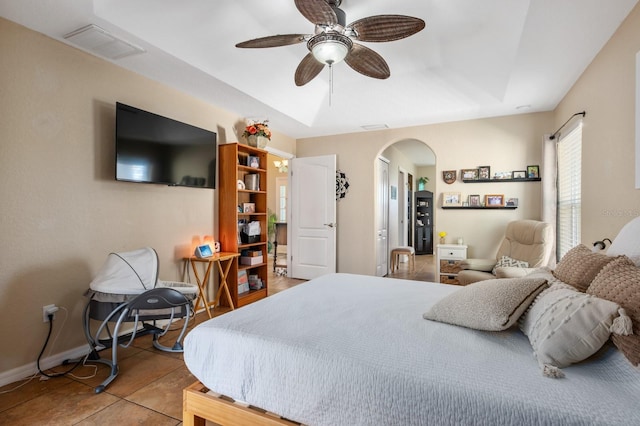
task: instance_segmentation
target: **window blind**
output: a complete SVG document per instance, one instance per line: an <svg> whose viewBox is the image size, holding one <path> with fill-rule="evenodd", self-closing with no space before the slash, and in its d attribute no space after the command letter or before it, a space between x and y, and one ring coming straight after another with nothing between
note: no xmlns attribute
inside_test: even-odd
<svg viewBox="0 0 640 426"><path fill-rule="evenodd" d="M556 232L557 244L556 243L558 260L568 251L581 242L581 169L582 135L582 122L565 135L560 137L557 146L557 228Z"/></svg>

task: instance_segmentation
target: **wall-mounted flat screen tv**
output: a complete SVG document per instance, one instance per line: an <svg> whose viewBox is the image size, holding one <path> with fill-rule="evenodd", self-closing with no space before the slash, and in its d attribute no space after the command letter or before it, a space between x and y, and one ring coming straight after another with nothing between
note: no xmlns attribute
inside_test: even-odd
<svg viewBox="0 0 640 426"><path fill-rule="evenodd" d="M217 144L216 133L130 106L117 102L116 107L116 180L125 181L205 188L215 188L215 177Z"/></svg>

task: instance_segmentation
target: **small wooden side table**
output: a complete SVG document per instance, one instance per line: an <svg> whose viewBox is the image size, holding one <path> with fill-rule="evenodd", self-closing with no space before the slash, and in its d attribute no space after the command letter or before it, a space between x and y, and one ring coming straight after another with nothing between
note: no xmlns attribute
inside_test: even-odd
<svg viewBox="0 0 640 426"><path fill-rule="evenodd" d="M230 307L234 310L234 306L228 286L227 277L233 263L240 255L239 253L227 252L221 252L207 258L200 258L193 256L185 259L190 263L198 286L200 291L193 309L197 311L201 303L211 319L212 317L210 308L218 306L223 290L225 294ZM207 287L212 267L214 263L217 265L219 276L219 287L214 301L207 300ZM207 263L204 275L201 279L196 263Z"/></svg>

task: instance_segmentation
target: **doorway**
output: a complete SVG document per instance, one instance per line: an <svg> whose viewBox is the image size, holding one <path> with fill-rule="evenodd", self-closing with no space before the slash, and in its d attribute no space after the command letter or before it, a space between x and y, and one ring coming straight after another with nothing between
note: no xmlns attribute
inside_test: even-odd
<svg viewBox="0 0 640 426"><path fill-rule="evenodd" d="M389 178L388 187L390 188L388 200L389 222L387 239L389 248L385 258L389 259L390 250L395 247L406 246L416 247L416 207L417 181L422 177L429 178L424 189L435 193L437 180L436 171L436 156L432 149L423 141L415 139L406 139L392 142L377 155L389 159ZM430 217L430 224L432 227L436 218ZM376 254L376 266L380 259L380 255ZM376 198L375 206L376 210L380 204ZM407 261L404 257L401 262Z"/></svg>
<svg viewBox="0 0 640 426"><path fill-rule="evenodd" d="M267 196L268 258L269 268L273 276L287 276L288 256L287 231L286 233L290 205L289 176L289 166L292 156L267 147L267 166L268 186Z"/></svg>

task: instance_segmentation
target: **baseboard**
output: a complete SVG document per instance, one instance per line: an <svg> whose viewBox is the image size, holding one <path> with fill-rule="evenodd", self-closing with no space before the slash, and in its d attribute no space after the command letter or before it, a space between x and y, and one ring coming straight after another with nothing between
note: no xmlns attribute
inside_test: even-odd
<svg viewBox="0 0 640 426"><path fill-rule="evenodd" d="M76 359L84 356L88 354L90 350L89 344L86 344L79 347L42 359L39 366L44 370L61 365L63 361L70 359ZM0 387L29 377L38 372L37 363L33 361L32 363L4 372L0 373Z"/></svg>

